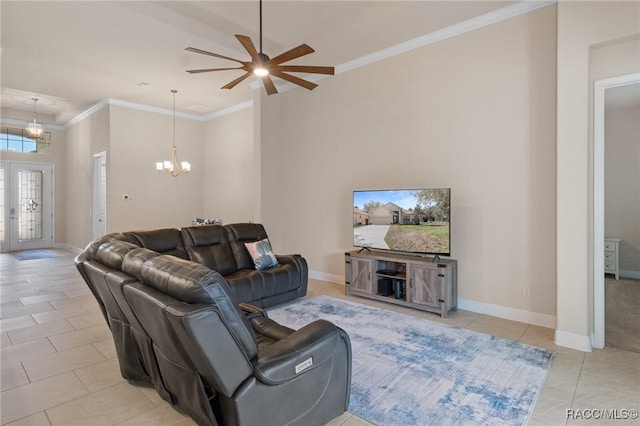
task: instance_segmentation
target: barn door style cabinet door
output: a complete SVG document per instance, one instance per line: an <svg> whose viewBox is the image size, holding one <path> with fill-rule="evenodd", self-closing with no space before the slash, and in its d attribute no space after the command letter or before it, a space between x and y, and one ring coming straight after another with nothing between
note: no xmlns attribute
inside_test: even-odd
<svg viewBox="0 0 640 426"><path fill-rule="evenodd" d="M450 259L436 259L425 257L370 251L353 251L345 254L345 268L346 294L374 299L436 313L446 318L448 311L457 309L457 261Z"/></svg>
<svg viewBox="0 0 640 426"><path fill-rule="evenodd" d="M374 259L355 257L351 258L347 252L345 258L345 262L347 266L346 271L346 282L348 282L352 294L366 295L371 294L373 288L372 284Z"/></svg>

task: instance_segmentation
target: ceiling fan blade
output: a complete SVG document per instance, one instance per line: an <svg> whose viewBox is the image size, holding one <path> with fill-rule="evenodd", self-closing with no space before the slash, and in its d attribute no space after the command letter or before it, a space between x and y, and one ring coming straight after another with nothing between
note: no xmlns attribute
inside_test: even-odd
<svg viewBox="0 0 640 426"><path fill-rule="evenodd" d="M278 71L275 71L271 73L277 77L290 82L296 84L309 90L313 90L314 88L318 86L317 84L304 80L295 76Z"/></svg>
<svg viewBox="0 0 640 426"><path fill-rule="evenodd" d="M292 65L280 65L278 68L279 70L287 72L306 73L323 74L330 75L334 75L334 67L318 66L293 65Z"/></svg>
<svg viewBox="0 0 640 426"><path fill-rule="evenodd" d="M230 82L221 88L224 89L230 89L234 87L241 82L251 75L251 72L247 71L245 74L238 78Z"/></svg>
<svg viewBox="0 0 640 426"><path fill-rule="evenodd" d="M247 36L241 35L234 35L247 51L251 57L254 63L260 63L261 61L257 50L251 39Z"/></svg>
<svg viewBox="0 0 640 426"><path fill-rule="evenodd" d="M268 63L272 65L276 65L298 58L314 52L314 50L309 46L305 44L302 44L273 58Z"/></svg>
<svg viewBox="0 0 640 426"><path fill-rule="evenodd" d="M245 65L248 63L233 58L218 54L191 47L188 47L184 50L192 52L206 55L229 60L234 61Z"/></svg>
<svg viewBox="0 0 640 426"><path fill-rule="evenodd" d="M217 71L236 70L240 69L244 69L244 67L235 67L231 68L221 68L205 69L191 70L187 70L185 71L191 74L202 73Z"/></svg>
<svg viewBox="0 0 640 426"><path fill-rule="evenodd" d="M266 75L261 77L263 83L265 88L268 95L273 95L271 94L279 93L278 92L274 84L269 75Z"/></svg>

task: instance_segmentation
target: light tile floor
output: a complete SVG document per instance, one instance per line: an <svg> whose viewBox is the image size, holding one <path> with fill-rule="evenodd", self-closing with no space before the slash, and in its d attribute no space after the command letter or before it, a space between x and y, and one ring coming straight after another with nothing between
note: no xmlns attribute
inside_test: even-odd
<svg viewBox="0 0 640 426"><path fill-rule="evenodd" d="M131 385L120 376L114 348L108 328L94 299L73 265L73 252L58 250L59 258L19 261L11 254L0 254L0 333L1 391L0 421L2 425L194 425L191 420L175 410L158 396L153 388ZM640 409L640 354L608 348L587 353L556 346L553 342L553 330L461 310L451 313L445 321L436 315L360 298L351 298L356 301L515 340L550 349L557 353L530 420L529 425L624 424L640 424L638 420L567 419L567 409L619 409L610 413L623 417L627 410ZM308 297L321 294L344 298L344 286L310 279ZM363 426L369 423L348 412L330 422L330 426ZM594 412L584 411L585 416Z"/></svg>

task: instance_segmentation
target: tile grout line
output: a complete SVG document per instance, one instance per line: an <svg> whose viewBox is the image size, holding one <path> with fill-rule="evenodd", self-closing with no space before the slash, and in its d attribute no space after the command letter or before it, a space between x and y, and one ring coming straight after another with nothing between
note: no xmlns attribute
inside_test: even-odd
<svg viewBox="0 0 640 426"><path fill-rule="evenodd" d="M573 388L571 399L569 403L569 407L567 407L567 409L571 409L575 407L573 407L576 394L578 386L580 382L582 375L584 364L586 358L586 354L585 352L582 356L582 360L580 363L580 368L579 370L577 379L575 384ZM568 424L569 420L565 414L565 423L564 421L565 426Z"/></svg>

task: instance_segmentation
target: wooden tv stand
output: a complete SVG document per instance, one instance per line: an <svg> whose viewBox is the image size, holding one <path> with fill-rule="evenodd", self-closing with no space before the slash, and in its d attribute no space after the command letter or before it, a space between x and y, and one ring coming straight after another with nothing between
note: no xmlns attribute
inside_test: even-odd
<svg viewBox="0 0 640 426"><path fill-rule="evenodd" d="M448 311L457 309L457 260L425 257L376 251L359 250L345 253L345 278L346 295L359 296L410 307L440 314L442 318L446 318Z"/></svg>

